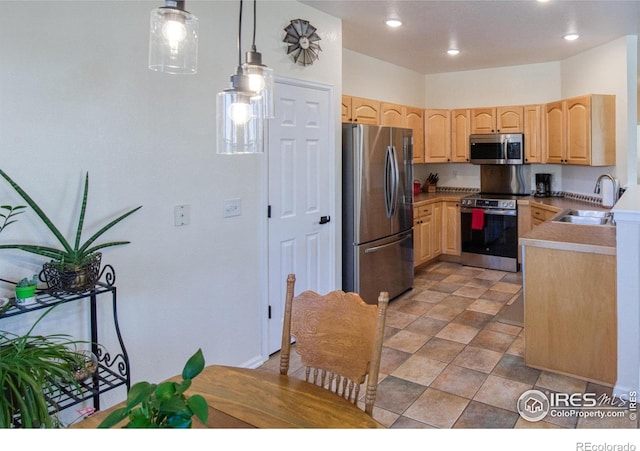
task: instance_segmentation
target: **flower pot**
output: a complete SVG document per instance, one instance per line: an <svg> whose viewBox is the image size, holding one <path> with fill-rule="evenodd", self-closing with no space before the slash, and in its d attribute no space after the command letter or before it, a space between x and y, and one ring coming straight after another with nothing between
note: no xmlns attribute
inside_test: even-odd
<svg viewBox="0 0 640 451"><path fill-rule="evenodd" d="M19 305L27 305L35 302L36 297L35 296L36 289L36 285L31 285L27 286L15 286L16 303Z"/></svg>
<svg viewBox="0 0 640 451"><path fill-rule="evenodd" d="M101 260L101 252L95 252L90 258L85 265L79 266L72 266L53 261L44 264L43 269L44 275L49 291L55 293L74 293L86 291L92 289L98 280L100 272Z"/></svg>

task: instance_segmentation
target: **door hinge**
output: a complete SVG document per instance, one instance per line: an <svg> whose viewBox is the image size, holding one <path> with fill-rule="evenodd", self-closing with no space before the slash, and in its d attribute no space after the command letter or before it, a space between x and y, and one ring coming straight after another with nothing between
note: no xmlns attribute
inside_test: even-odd
<svg viewBox="0 0 640 451"><path fill-rule="evenodd" d="M271 205L268 205L267 212L267 217L270 218L271 218Z"/></svg>
<svg viewBox="0 0 640 451"><path fill-rule="evenodd" d="M268 308L268 319L271 319L272 316L271 311L271 305L269 305Z"/></svg>

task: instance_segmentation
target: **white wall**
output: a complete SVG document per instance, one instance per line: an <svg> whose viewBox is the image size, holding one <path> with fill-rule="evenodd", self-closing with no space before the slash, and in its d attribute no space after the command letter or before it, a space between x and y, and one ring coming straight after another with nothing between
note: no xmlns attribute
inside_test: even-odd
<svg viewBox="0 0 640 451"><path fill-rule="evenodd" d="M348 95L373 99L410 106L423 107L425 103L424 75L347 49L343 49L343 93Z"/></svg>
<svg viewBox="0 0 640 451"><path fill-rule="evenodd" d="M143 205L142 210L115 228L104 238L131 241L129 246L105 250L103 260L116 268L121 327L131 359L133 381L162 379L180 372L187 357L201 346L208 364L254 365L262 361L262 319L265 314L266 264L264 171L267 155L225 156L215 154L215 95L229 86L229 77L237 65L236 37L239 1L188 1L188 9L200 18L199 72L192 76L173 76L147 70L149 12L163 1L3 1L0 25L0 165L34 197L66 233L72 230L82 177L87 170L91 177L86 228L91 230L132 206ZM306 79L335 86L336 124L338 128L342 70L341 21L295 1L258 2L257 46L266 64L274 68L276 75ZM318 27L322 50L319 61L308 67L296 66L286 54L283 28L294 18L305 18ZM50 238L30 212L0 235L0 242L50 242ZM44 260L4 250L0 254L0 277L16 280L37 270ZM173 207L182 204L191 205L191 225L180 227L173 226ZM222 219L223 199L242 198L242 216ZM19 200L4 181L0 185L0 202L17 204ZM248 49L252 14L245 1L244 49ZM66 330L75 320L73 312L68 319L59 321ZM327 149L338 157L339 133L334 148Z"/></svg>

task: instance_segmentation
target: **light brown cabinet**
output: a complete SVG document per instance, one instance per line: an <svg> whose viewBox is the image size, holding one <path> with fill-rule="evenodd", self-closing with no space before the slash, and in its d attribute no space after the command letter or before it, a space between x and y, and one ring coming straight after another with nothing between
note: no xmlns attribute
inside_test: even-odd
<svg viewBox="0 0 640 451"><path fill-rule="evenodd" d="M525 319L525 365L611 386L616 383L617 357L616 283L616 255L610 255L525 245L523 266Z"/></svg>
<svg viewBox="0 0 640 451"><path fill-rule="evenodd" d="M424 162L429 163L441 163L451 161L451 121L450 110L444 109L426 109L424 112L424 137L425 155Z"/></svg>
<svg viewBox="0 0 640 451"><path fill-rule="evenodd" d="M449 201L442 202L443 207L442 238L442 254L451 255L459 256L461 252L460 221L460 211L459 202Z"/></svg>
<svg viewBox="0 0 640 451"><path fill-rule="evenodd" d="M616 161L615 152L615 95L587 95L553 102L546 104L545 120L546 132L546 163L569 164L593 166L606 166L615 165Z"/></svg>
<svg viewBox="0 0 640 451"><path fill-rule="evenodd" d="M443 212L443 202L435 202L425 205L418 206L414 210L414 268L429 261L443 253Z"/></svg>
<svg viewBox="0 0 640 451"><path fill-rule="evenodd" d="M405 107L406 113L406 127L413 129L413 163L424 163L425 159L424 132L424 126L423 109L414 107L407 106Z"/></svg>
<svg viewBox="0 0 640 451"><path fill-rule="evenodd" d="M374 125L380 124L380 102L375 100L368 99L343 95L342 97L341 118L343 123L356 123Z"/></svg>
<svg viewBox="0 0 640 451"><path fill-rule="evenodd" d="M562 211L562 208L553 207L548 205L537 203L531 203L531 225L536 226L550 219L554 216Z"/></svg>
<svg viewBox="0 0 640 451"><path fill-rule="evenodd" d="M471 130L472 134L496 133L524 133L523 106L501 106L503 107L475 108L471 110Z"/></svg>
<svg viewBox="0 0 640 451"><path fill-rule="evenodd" d="M541 163L544 158L544 124L543 117L544 105L527 105L523 107L524 136L525 160L526 163Z"/></svg>
<svg viewBox="0 0 640 451"><path fill-rule="evenodd" d="M406 120L406 116L405 107L402 105L390 103L382 102L380 104L381 117L380 124L384 126L397 127L403 128L407 127Z"/></svg>
<svg viewBox="0 0 640 451"><path fill-rule="evenodd" d="M469 162L469 136L471 133L471 113L469 109L455 109L451 111L451 162Z"/></svg>

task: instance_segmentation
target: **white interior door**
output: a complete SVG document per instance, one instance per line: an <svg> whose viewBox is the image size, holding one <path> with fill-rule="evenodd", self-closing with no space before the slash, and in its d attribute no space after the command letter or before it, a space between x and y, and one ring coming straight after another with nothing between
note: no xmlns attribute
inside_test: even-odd
<svg viewBox="0 0 640 451"><path fill-rule="evenodd" d="M269 354L281 349L282 326L287 275L293 272L296 276L296 294L308 289L321 293L331 291L334 286L335 250L335 228L333 195L335 186L333 118L331 111L331 88L297 80L280 79L275 84L276 118L269 121L268 146L268 200L270 208L270 217L268 221L268 264L269 291L268 350Z"/></svg>

